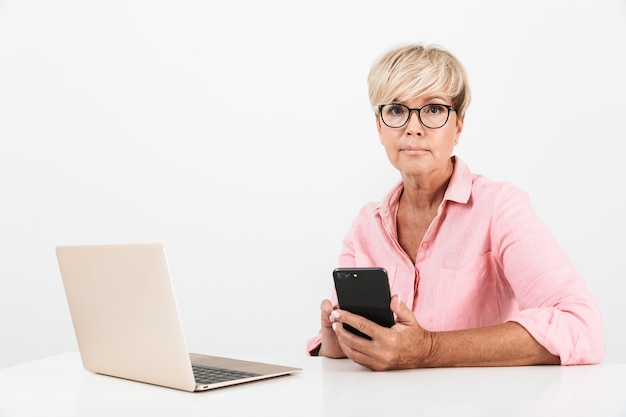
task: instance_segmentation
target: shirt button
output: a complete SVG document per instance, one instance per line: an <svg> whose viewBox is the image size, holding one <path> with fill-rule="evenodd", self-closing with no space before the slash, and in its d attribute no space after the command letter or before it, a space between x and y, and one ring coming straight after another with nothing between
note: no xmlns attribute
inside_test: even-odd
<svg viewBox="0 0 626 417"><path fill-rule="evenodd" d="M427 242L423 242L421 246L422 246L423 249L427 249L429 247L429 243Z"/></svg>

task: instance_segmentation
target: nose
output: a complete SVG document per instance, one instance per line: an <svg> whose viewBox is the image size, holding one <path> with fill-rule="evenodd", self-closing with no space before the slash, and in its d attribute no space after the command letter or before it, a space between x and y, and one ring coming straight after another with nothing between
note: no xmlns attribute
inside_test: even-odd
<svg viewBox="0 0 626 417"><path fill-rule="evenodd" d="M406 125L406 133L410 135L415 134L413 135L421 136L424 131L424 127L421 122L418 112L416 110L412 110L409 116L409 119Z"/></svg>

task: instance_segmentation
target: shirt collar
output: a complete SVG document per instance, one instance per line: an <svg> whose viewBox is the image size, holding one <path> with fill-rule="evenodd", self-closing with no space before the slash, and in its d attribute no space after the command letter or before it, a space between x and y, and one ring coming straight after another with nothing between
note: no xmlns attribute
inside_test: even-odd
<svg viewBox="0 0 626 417"><path fill-rule="evenodd" d="M452 156L452 160L454 167L448 186L444 195L444 200L450 200L459 203L464 204L468 203L471 194L472 180L472 174L467 165L461 161L461 159L456 156Z"/></svg>

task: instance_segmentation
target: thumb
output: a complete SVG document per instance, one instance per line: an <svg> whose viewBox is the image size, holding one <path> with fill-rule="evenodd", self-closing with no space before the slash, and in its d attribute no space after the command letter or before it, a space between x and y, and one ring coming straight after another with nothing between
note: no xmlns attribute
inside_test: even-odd
<svg viewBox="0 0 626 417"><path fill-rule="evenodd" d="M396 316L396 322L407 325L416 321L416 319L413 313L404 302L402 302L398 296L394 295L391 300L390 307L392 311Z"/></svg>

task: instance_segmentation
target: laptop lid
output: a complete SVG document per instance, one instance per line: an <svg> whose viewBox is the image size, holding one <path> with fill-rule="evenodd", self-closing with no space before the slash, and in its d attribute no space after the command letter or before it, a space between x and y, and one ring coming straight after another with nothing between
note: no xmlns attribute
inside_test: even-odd
<svg viewBox="0 0 626 417"><path fill-rule="evenodd" d="M87 371L189 391L201 390L291 373L301 369L265 364L259 368L254 366L254 362L192 354L193 358L208 367L214 363L229 364L264 371L256 377L214 385L197 384L194 378L190 357L184 335L164 249L161 244L60 246L55 249L83 365Z"/></svg>

